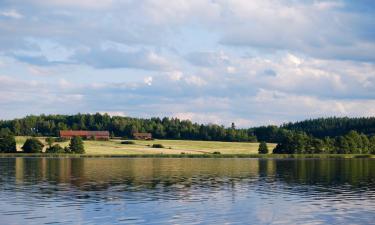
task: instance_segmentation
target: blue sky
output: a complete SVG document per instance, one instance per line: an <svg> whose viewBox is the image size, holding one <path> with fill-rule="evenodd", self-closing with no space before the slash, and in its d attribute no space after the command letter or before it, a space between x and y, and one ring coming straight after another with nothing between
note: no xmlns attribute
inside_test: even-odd
<svg viewBox="0 0 375 225"><path fill-rule="evenodd" d="M169 116L205 123L220 123L228 126L232 121L242 127L280 123L324 116L375 116L375 2L368 0L357 1L339 0L326 1L266 0L156 0L100 0L2 0L0 4L0 118L7 119L42 113L64 114L106 112L112 115L122 115L138 117Z"/></svg>

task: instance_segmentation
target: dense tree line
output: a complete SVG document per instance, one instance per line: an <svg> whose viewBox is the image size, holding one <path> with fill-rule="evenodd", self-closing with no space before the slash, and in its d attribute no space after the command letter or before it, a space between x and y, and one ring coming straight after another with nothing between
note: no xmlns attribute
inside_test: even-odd
<svg viewBox="0 0 375 225"><path fill-rule="evenodd" d="M375 117L361 118L351 118L345 117L341 118L335 117L325 118L312 119L299 122L292 123L288 123L281 126L281 128L288 130L300 131L304 132L309 135L320 138L329 137L334 137L346 135L348 133L353 130L366 135L371 136L375 135Z"/></svg>
<svg viewBox="0 0 375 225"><path fill-rule="evenodd" d="M273 153L280 154L311 154L315 153L340 154L375 154L375 136L368 137L367 135L355 131L351 131L345 135L341 136L338 136L334 138L326 137L324 139L320 139L307 134L303 132L293 131L288 131L283 134L283 136L273 151Z"/></svg>
<svg viewBox="0 0 375 225"><path fill-rule="evenodd" d="M163 139L179 139L202 140L231 141L246 141L255 142L257 141L252 129L236 129L234 124L229 128L213 124L204 125L192 122L188 120L182 120L175 118L159 118L143 119L115 116L112 117L106 114L97 114L57 115L28 116L24 118L4 121L0 121L0 132L10 132L15 135L42 136L58 136L59 130L109 130L112 136L121 137L126 137L131 138L133 133L138 132L147 132L152 133L153 137Z"/></svg>

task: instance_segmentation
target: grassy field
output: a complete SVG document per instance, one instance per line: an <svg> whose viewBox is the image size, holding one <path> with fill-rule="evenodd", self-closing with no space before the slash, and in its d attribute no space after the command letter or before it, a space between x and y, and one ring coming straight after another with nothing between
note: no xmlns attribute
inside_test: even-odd
<svg viewBox="0 0 375 225"><path fill-rule="evenodd" d="M121 144L121 140L111 140L109 141L84 141L86 154L93 154L91 155L100 154L123 155L161 154L179 154L183 153L188 154L204 154L216 152L220 152L222 154L258 154L258 143L228 142L206 141L175 140L158 140L148 141L136 140L134 144ZM20 150L27 137L16 137L17 149ZM162 144L165 148L158 149L150 147L154 144ZM67 146L69 142L58 142L63 147ZM270 152L275 146L275 144L268 144ZM45 138L38 138L44 143Z"/></svg>

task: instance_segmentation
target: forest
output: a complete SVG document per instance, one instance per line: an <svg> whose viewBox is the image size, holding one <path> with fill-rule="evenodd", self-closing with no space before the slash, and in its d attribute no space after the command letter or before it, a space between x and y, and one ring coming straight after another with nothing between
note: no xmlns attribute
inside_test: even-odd
<svg viewBox="0 0 375 225"><path fill-rule="evenodd" d="M138 132L151 132L154 138L161 139L202 140L218 141L241 142L266 142L277 143L277 147L272 152L277 153L375 153L375 117L361 118L336 117L313 119L292 123L287 123L280 126L265 126L249 128L237 128L233 122L230 127L214 124L202 124L194 123L188 120L181 120L177 118L154 118L146 119L116 116L110 116L106 114L95 113L95 114L57 115L43 115L37 116L31 115L20 119L6 120L0 121L0 135L10 134L18 136L58 136L59 130L108 130L113 137L131 138L133 133Z"/></svg>

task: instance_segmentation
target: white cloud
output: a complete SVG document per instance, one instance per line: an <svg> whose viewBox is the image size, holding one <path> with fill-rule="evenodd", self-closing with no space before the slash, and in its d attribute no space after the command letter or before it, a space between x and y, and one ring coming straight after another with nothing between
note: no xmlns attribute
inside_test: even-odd
<svg viewBox="0 0 375 225"><path fill-rule="evenodd" d="M9 17L9 18L18 19L22 19L24 16L16 10L14 9L10 9L12 10L0 11L0 16Z"/></svg>
<svg viewBox="0 0 375 225"><path fill-rule="evenodd" d="M144 83L148 85L149 86L151 86L152 85L153 77L149 77L151 76L144 78Z"/></svg>
<svg viewBox="0 0 375 225"><path fill-rule="evenodd" d="M94 0L78 0L80 1L72 0L30 0L28 1L33 2L40 5L47 5L63 7L76 7L86 9L103 9L107 8L112 5L114 1L112 0L102 0L98 1Z"/></svg>
<svg viewBox="0 0 375 225"><path fill-rule="evenodd" d="M184 78L185 82L190 85L199 86L203 86L207 84L207 82L200 77L199 76L191 75L192 76L188 76Z"/></svg>
<svg viewBox="0 0 375 225"><path fill-rule="evenodd" d="M83 63L98 68L132 68L148 70L159 70L166 71L173 69L172 63L165 58L159 55L154 52L145 50L131 51L123 51L112 49L91 49L87 51L78 52L75 56L72 57L74 62L78 64Z"/></svg>
<svg viewBox="0 0 375 225"><path fill-rule="evenodd" d="M105 115L103 114L108 114L110 116L120 116L124 117L127 116L125 112L117 111L110 111L106 112L100 112L98 113ZM97 112L94 112L91 114L95 114Z"/></svg>
<svg viewBox="0 0 375 225"><path fill-rule="evenodd" d="M175 70L177 71L168 72L167 74L170 79L174 81L178 81L182 79L183 75L183 72L181 71Z"/></svg>
<svg viewBox="0 0 375 225"><path fill-rule="evenodd" d="M336 1L318 1L320 2L315 2L314 1L313 6L320 10L329 10L333 9L340 8L344 7L344 4L342 2Z"/></svg>

